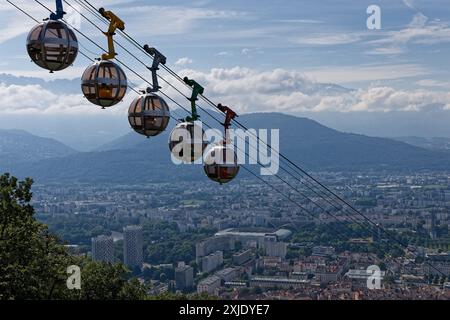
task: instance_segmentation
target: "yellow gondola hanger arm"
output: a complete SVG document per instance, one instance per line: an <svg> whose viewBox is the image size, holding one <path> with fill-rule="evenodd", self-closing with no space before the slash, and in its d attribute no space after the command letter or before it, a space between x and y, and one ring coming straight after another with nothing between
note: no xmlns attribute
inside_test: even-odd
<svg viewBox="0 0 450 320"><path fill-rule="evenodd" d="M107 32L103 32L106 37L107 35L108 43L108 53L103 54L101 58L103 59L101 60L108 60L113 59L117 55L115 51L113 37L115 34L116 29L123 31L125 30L125 24L123 20L122 20L111 11L107 11L103 8L99 8L99 13L104 17L110 21L109 27Z"/></svg>

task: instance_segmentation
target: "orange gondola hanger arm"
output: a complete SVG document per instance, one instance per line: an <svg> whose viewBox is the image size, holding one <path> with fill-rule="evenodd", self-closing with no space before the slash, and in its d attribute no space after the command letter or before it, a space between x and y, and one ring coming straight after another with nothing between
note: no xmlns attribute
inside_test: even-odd
<svg viewBox="0 0 450 320"><path fill-rule="evenodd" d="M99 13L104 17L110 21L109 27L107 32L103 32L106 37L107 35L108 43L108 53L102 54L102 60L109 60L114 58L118 54L115 52L114 43L113 37L117 29L124 31L125 29L125 24L123 20L122 20L111 11L107 11L103 8L99 8Z"/></svg>
<svg viewBox="0 0 450 320"><path fill-rule="evenodd" d="M228 143L230 139L228 130L231 125L232 120L236 117L238 117L238 115L230 108L219 103L217 106L217 108L225 114L225 121L221 124L224 126L225 142Z"/></svg>

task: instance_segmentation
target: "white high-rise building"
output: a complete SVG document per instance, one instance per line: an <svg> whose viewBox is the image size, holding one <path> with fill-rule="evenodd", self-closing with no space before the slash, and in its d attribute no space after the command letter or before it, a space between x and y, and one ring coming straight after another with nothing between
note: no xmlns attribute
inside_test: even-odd
<svg viewBox="0 0 450 320"><path fill-rule="evenodd" d="M197 288L197 293L201 294L202 293L207 293L211 295L216 294L216 289L218 289L219 288L221 284L221 280L218 276L212 275L203 280L198 283Z"/></svg>
<svg viewBox="0 0 450 320"><path fill-rule="evenodd" d="M218 267L223 264L223 252L221 251L216 251L216 252L209 255L201 258L201 268L202 272L210 272L214 270Z"/></svg>
<svg viewBox="0 0 450 320"><path fill-rule="evenodd" d="M100 261L112 263L114 262L114 245L113 238L110 236L101 235L91 239L92 247L92 257L93 261Z"/></svg>
<svg viewBox="0 0 450 320"><path fill-rule="evenodd" d="M283 242L278 242L276 236L266 236L264 245L265 249L266 255L270 257L279 257L283 259L285 258L287 251L287 244Z"/></svg>
<svg viewBox="0 0 450 320"><path fill-rule="evenodd" d="M143 260L143 230L141 226L128 226L123 228L124 244L123 242L124 264L132 268L136 267L141 267Z"/></svg>
<svg viewBox="0 0 450 320"><path fill-rule="evenodd" d="M179 263L177 269L176 267L175 272L176 288L179 290L189 289L189 288L193 287L193 268L190 266L183 263Z"/></svg>

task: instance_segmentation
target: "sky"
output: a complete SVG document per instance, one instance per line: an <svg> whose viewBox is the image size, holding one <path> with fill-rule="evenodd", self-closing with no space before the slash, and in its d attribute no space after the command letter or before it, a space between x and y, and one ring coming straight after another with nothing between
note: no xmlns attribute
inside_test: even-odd
<svg viewBox="0 0 450 320"><path fill-rule="evenodd" d="M450 49L450 3L446 0L357 0L284 0L231 0L223 1L207 0L175 1L91 0L93 6L112 10L126 22L126 31L142 44L149 43L167 56L169 66L182 76L189 75L205 86L205 95L232 107L239 113L275 111L308 116L339 129L382 136L387 135L382 125L390 117L401 123L397 127L410 129L387 131L392 135L435 135L450 136L450 131L442 119L450 120L450 67L448 62ZM88 117L101 117L105 112L87 102L82 96L76 84L64 93L38 83L24 85L21 81L3 83L0 76L0 114L6 119L23 115L54 118L59 116ZM25 50L26 34L35 23L3 0L0 4L0 17L4 29L0 36L0 74L34 77L48 81L78 80L89 62L80 54L73 67L54 74L50 74L31 63ZM106 38L87 21L79 17L73 9L65 4L66 18L91 39L106 47ZM11 0L38 20L48 16L48 12L33 0ZM381 30L368 30L366 22L369 16L366 11L369 5L378 5L381 10ZM147 69L118 47L118 58L125 61L143 76L151 78ZM81 50L92 58L98 56L103 52L77 33ZM131 91L122 104L106 111L109 116L125 117L128 104L134 97ZM118 36L119 41L150 65L151 61ZM90 15L73 0L67 1L103 28L100 21ZM137 77L128 73L129 80L138 87L146 87ZM175 92L162 83L163 90L175 97ZM161 75L175 85L175 80L161 70ZM54 1L42 0L45 5L54 8ZM177 102L186 103L182 98L176 96ZM373 121L381 124L369 126ZM420 118L425 120L421 127ZM0 127L6 124L0 120ZM9 121L8 127L15 125Z"/></svg>

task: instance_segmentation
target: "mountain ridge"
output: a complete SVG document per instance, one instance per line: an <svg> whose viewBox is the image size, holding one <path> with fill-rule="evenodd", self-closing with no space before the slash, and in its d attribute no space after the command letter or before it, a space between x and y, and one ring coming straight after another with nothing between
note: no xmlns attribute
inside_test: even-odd
<svg viewBox="0 0 450 320"><path fill-rule="evenodd" d="M357 134L341 132L323 125L314 120L277 113L256 113L239 116L238 121L249 128L280 129L280 150L287 157L307 170L369 171L374 170L450 170L450 152L428 150L390 139L373 137ZM171 161L167 144L170 127L163 134L148 139L133 132L112 141L91 152L78 152L56 158L46 158L35 161L11 163L7 168L21 176L31 176L43 181L63 181L67 180L85 182L118 182L196 180L205 178L201 167L195 165L185 166L174 165ZM208 118L203 117L207 122L212 123Z"/></svg>
<svg viewBox="0 0 450 320"><path fill-rule="evenodd" d="M13 165L19 163L25 162L29 163L46 159L58 158L75 154L77 151L70 147L54 139L41 137L32 134L24 130L16 129L0 129L0 165L3 166Z"/></svg>
<svg viewBox="0 0 450 320"><path fill-rule="evenodd" d="M437 150L450 150L450 138L442 137L424 137L410 136L405 137L393 137L392 139L406 143L412 145L426 149Z"/></svg>

